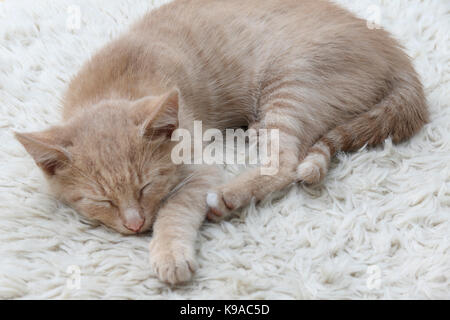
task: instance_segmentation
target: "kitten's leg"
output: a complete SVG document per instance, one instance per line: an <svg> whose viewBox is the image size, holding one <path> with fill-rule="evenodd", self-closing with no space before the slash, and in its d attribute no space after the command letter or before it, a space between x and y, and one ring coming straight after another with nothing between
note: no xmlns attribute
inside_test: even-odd
<svg viewBox="0 0 450 320"><path fill-rule="evenodd" d="M373 146L380 144L391 135L394 144L400 142L410 137L418 131L428 120L428 116L426 108L421 99L416 97L400 87L397 87L386 97L378 104L368 111L360 114L350 121L344 124L338 126L323 136L308 152L308 154L300 164L297 169L298 179L307 183L312 184L320 182L325 176L328 170L332 157L339 151L353 151L363 147L364 145Z"/></svg>
<svg viewBox="0 0 450 320"><path fill-rule="evenodd" d="M153 226L153 236L150 245L150 258L151 264L158 276L160 280L173 284L184 282L189 280L197 267L195 255L195 243L198 231L206 215L206 204L205 199L206 191L218 183L220 176L219 168L208 167L201 170L197 170L189 181L172 197L167 202L160 210Z"/></svg>
<svg viewBox="0 0 450 320"><path fill-rule="evenodd" d="M298 180L310 184L315 184L320 182L324 178L328 171L331 162L331 158L335 155L340 139L335 130L333 130L316 143L313 146L309 151L307 155L300 164L297 169Z"/></svg>
<svg viewBox="0 0 450 320"><path fill-rule="evenodd" d="M298 116L298 105L291 101L287 102L276 96L273 100L269 101L262 106L265 107L263 119L256 125L262 128L279 131L279 150L277 167L278 171L275 175L265 174L261 170L265 167L251 169L221 186L210 191L207 196L207 203L209 207L208 218L211 220L217 221L226 217L233 211L247 205L253 197L256 201L262 200L270 193L281 190L298 180L296 170L300 159L303 159L308 149L312 144L310 137L303 134L305 128ZM274 163L269 163L270 167ZM270 144L268 148L270 151Z"/></svg>
<svg viewBox="0 0 450 320"><path fill-rule="evenodd" d="M227 217L235 210L249 204L252 198L258 201L263 199L270 193L281 190L291 184L297 182L296 169L298 164L299 152L297 139L280 131L280 138L286 146L291 144L291 147L284 146L280 149L278 171L275 175L270 175L262 174L261 168L251 169L236 177L229 182L215 189L210 190L207 195L207 203L209 208L207 216L210 220L217 221Z"/></svg>
<svg viewBox="0 0 450 320"><path fill-rule="evenodd" d="M258 169L244 174L210 193L207 198L210 209L209 216L215 219L226 216L233 210L247 205L252 197L259 201L269 193L280 189L295 181L301 180L312 183L320 181L325 174L331 158L336 151L349 151L361 148L366 144L370 146L379 144L390 136L394 143L400 142L416 133L428 120L428 112L420 83L414 75L398 78L389 94L379 103L346 123L336 123L332 112L324 114L328 110L332 110L325 100L316 98L322 96L316 87L283 77L271 79L262 89L260 111L262 115L261 127L280 128L280 139L283 143L280 149L280 173L275 176L261 176ZM297 157L298 161L305 160L299 165L298 172L292 175L293 156ZM321 136L325 136L311 149L309 156L305 159L305 148L311 147ZM292 147L295 143L297 137L298 149ZM331 124L337 127L330 131Z"/></svg>

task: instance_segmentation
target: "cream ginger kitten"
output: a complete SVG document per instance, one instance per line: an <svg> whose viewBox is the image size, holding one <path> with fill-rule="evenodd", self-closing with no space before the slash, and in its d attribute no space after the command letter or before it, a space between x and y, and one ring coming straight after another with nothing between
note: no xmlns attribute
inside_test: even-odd
<svg viewBox="0 0 450 320"><path fill-rule="evenodd" d="M428 114L421 83L408 58L397 42L381 29L369 29L365 21L357 18L342 8L323 0L177 0L147 14L127 32L103 48L86 63L70 84L64 98L64 122L41 132L15 134L43 171L56 195L80 213L124 234L135 234L154 229L149 251L152 265L160 280L173 284L189 280L197 266L194 247L198 231L206 216L217 221L248 204L253 197L256 201L295 182L318 183L326 174L332 157L338 151L348 151L379 144L389 137L397 143L412 136L427 122ZM203 127L222 130L239 127L279 129L279 169L277 175L264 175L254 167L225 183L217 166L175 164L171 159L171 152L175 145L170 136L178 127L192 131L194 120L202 121Z"/></svg>

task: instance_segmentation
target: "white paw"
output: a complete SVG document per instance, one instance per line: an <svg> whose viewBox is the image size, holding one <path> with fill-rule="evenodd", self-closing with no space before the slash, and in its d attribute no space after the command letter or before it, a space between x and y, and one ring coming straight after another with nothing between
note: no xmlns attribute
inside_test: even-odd
<svg viewBox="0 0 450 320"><path fill-rule="evenodd" d="M211 191L207 193L206 202L208 206L207 213L207 218L212 221L218 222L226 218L231 215L234 211L234 209L239 207L239 199L236 199L231 192L225 195L222 191L214 192Z"/></svg>
<svg viewBox="0 0 450 320"><path fill-rule="evenodd" d="M208 206L211 207L217 207L219 204L218 196L217 193L213 192L208 192L207 195L206 201Z"/></svg>
<svg viewBox="0 0 450 320"><path fill-rule="evenodd" d="M218 222L222 220L228 215L229 211L224 204L220 196L220 199L218 193L210 191L209 193L208 191L206 198L206 202L208 207L207 212L207 218L211 221Z"/></svg>
<svg viewBox="0 0 450 320"><path fill-rule="evenodd" d="M149 247L150 251L150 262L159 279L162 281L173 285L189 281L198 267L195 257L194 248L187 248L186 246L167 243L162 242L157 239L152 239Z"/></svg>
<svg viewBox="0 0 450 320"><path fill-rule="evenodd" d="M305 182L309 184L314 184L320 182L321 178L321 175L320 168L315 162L307 161L303 161L298 167L297 169L298 179Z"/></svg>

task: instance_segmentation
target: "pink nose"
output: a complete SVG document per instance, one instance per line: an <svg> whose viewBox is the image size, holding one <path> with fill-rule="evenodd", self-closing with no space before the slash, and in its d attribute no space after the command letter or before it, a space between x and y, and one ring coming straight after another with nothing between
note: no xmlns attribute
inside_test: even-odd
<svg viewBox="0 0 450 320"><path fill-rule="evenodd" d="M124 217L123 215L124 221L124 226L128 229L134 232L139 232L144 224L145 220L145 219L141 217L138 210L134 209L126 209L124 212Z"/></svg>
<svg viewBox="0 0 450 320"><path fill-rule="evenodd" d="M134 232L139 232L144 224L145 220L144 219L140 219L142 220L135 222L125 223L125 227L130 230Z"/></svg>

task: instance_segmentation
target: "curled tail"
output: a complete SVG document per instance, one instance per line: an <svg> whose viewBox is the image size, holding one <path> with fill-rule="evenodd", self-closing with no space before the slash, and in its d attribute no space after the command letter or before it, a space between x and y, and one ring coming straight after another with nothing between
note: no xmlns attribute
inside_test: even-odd
<svg viewBox="0 0 450 320"><path fill-rule="evenodd" d="M372 146L378 145L390 136L394 143L398 143L412 136L421 129L424 124L428 122L428 112L421 84L415 76L409 81L398 81L401 85L394 86L393 90L378 104L368 111L361 114L347 123L336 127L321 138L311 147L307 155L297 168L298 179L310 184L317 183L323 179L327 172L332 158L337 151L351 151L359 149L365 145Z"/></svg>

